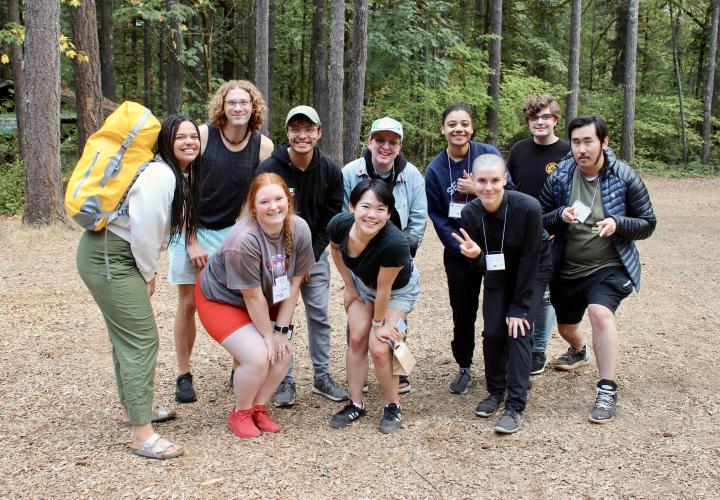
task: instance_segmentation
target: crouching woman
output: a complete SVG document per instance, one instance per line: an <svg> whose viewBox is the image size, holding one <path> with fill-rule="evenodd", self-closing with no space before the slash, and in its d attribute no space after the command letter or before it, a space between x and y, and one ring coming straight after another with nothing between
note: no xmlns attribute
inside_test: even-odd
<svg viewBox="0 0 720 500"><path fill-rule="evenodd" d="M310 231L306 222L294 214L292 198L283 180L275 174L264 173L256 177L251 184L241 217L228 234L220 250L211 256L205 269L198 276L195 288L195 299L199 317L207 332L232 355L238 364L233 379L235 402L228 419L229 429L240 438L257 438L264 432L279 432L281 427L268 416L265 405L287 372L293 349L292 339L293 331L292 318L302 280L314 262Z"/></svg>
<svg viewBox="0 0 720 500"><path fill-rule="evenodd" d="M381 433L389 433L401 429L402 423L398 392L398 376L393 375L391 343L399 339L395 326L398 319L405 319L411 311L420 293L419 276L411 257L409 244L405 236L389 219L394 207L394 196L385 180L374 179L361 181L350 193L348 206L350 211L338 214L329 222L330 247L333 260L345 284L344 303L349 331L349 343L346 358L346 368L351 402L331 418L330 426L336 428L345 427L365 414L362 392L368 371L368 348L372 356L375 374L382 388L386 403L380 425Z"/></svg>
<svg viewBox="0 0 720 500"><path fill-rule="evenodd" d="M461 253L470 259L483 274L485 280L482 307L484 325L483 338L483 349L488 396L478 403L475 415L486 418L494 414L505 401L503 414L494 427L497 433L514 433L520 428L526 403L531 363L531 339L532 323L539 308L552 268L549 247L543 243L542 212L539 202L532 197L516 191L506 191L507 175L503 159L496 155L486 154L478 157L473 163L473 183L477 198L461 209L462 235L451 234L459 242Z"/></svg>

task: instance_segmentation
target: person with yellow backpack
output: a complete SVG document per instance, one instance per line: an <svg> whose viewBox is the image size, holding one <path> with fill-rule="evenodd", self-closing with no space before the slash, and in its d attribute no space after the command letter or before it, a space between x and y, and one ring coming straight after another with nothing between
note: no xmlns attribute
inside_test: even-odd
<svg viewBox="0 0 720 500"><path fill-rule="evenodd" d="M175 411L153 408L154 377L159 344L158 331L150 301L155 289L156 274L160 266L160 254L171 240L193 233L196 225L200 170L200 135L197 124L187 116L168 116L157 133L158 123L146 109L136 103L124 103L89 140L79 164L68 186L66 209L72 218L78 221L71 201L83 201L86 219L90 218L88 206L100 204L92 201L101 199L113 178L131 177L121 182L124 195L116 209L94 215L100 222L86 228L78 247L76 260L79 274L102 312L112 347L112 355L118 393L123 410L123 419L132 429L131 449L139 456L162 460L178 457L184 453L184 447L156 434L151 424L175 418ZM129 133L118 131L131 120ZM156 155L152 157L153 138L157 138ZM143 154L150 155L146 162L136 164ZM146 112L138 121L136 110Z"/></svg>

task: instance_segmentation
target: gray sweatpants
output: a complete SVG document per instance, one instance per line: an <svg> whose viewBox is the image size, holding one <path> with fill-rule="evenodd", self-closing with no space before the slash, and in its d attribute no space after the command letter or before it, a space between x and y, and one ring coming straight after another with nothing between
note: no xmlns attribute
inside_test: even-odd
<svg viewBox="0 0 720 500"><path fill-rule="evenodd" d="M313 364L314 374L316 379L330 372L331 351L331 338L332 328L330 323L328 307L329 297L330 268L328 260L328 253L326 249L309 271L309 280L302 285L300 289L305 308L308 332L308 343L310 355ZM294 357L289 367L285 381L293 381Z"/></svg>

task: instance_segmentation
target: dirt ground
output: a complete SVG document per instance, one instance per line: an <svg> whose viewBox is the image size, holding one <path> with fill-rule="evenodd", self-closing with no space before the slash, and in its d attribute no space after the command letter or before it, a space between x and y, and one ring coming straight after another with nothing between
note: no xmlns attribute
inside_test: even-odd
<svg viewBox="0 0 720 500"><path fill-rule="evenodd" d="M342 406L311 393L311 373L301 308L296 312L299 395L291 410L271 410L284 431L255 440L238 440L225 427L233 393L226 384L230 362L225 352L200 329L192 367L200 402L180 406L173 400L175 371L172 329L176 291L162 277L153 302L162 339L156 381L156 402L177 409L180 418L159 426L160 432L186 445L186 456L167 462L148 461L128 453L129 430L119 424L109 342L98 310L75 271L74 256L80 230L58 228L39 231L22 228L17 218L0 220L0 244L2 248L0 298L0 498L288 498L347 497L351 498L620 497L720 497L720 456L718 354L718 295L720 180L648 180L659 223L655 235L640 244L643 273L642 291L623 302L616 318L621 341L617 421L604 427L587 422L598 374L594 364L573 373L549 371L535 378L521 432L510 436L496 436L490 421L474 416L474 405L485 395L481 346L476 348L472 390L461 396L450 395L447 387L457 368L450 353L451 321L439 242L430 226L417 260L424 291L410 319L411 345L419 364L412 376L413 392L402 397L404 430L386 437L377 431L382 405L379 387L371 377L367 417L343 431L328 428L328 418ZM337 273L331 284L331 311L334 329L332 371L337 381L345 381L342 297ZM549 352L558 356L566 347L555 333Z"/></svg>

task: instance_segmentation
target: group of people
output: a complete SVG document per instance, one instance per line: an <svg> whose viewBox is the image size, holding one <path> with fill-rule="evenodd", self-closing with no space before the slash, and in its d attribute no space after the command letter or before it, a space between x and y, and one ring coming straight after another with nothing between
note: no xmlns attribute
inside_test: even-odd
<svg viewBox="0 0 720 500"><path fill-rule="evenodd" d="M547 94L529 98L523 109L531 136L513 146L506 164L497 148L474 141L472 110L460 103L444 111L440 128L448 144L428 165L424 175L402 154L403 124L387 116L373 121L362 156L341 168L317 147L323 128L316 110L303 104L288 111L285 123L286 140L276 146L259 132L267 112L263 98L251 82L234 80L222 84L208 104L208 124L199 126L188 116L170 116L163 122L155 158L132 185L125 202L128 209L108 225L107 237L88 231L82 236L77 255L78 270L104 316L112 346L115 375L124 419L132 428L131 450L144 458L167 459L182 455L185 448L155 433L152 424L176 417L173 410L152 407L158 334L150 303L162 249L169 244L169 281L179 286L174 332L178 371L174 396L180 404L197 401L190 362L196 335L195 312L209 335L229 352L234 402L227 425L237 437L252 438L281 429L266 407L291 407L295 402L293 315L301 295L305 306L308 346L314 372L313 392L346 405L329 419L329 426L341 429L364 416L369 356L386 402L378 428L385 434L403 427L399 394L411 391L410 379L393 375L393 345L405 337L409 317L421 292L419 271L413 259L422 241L428 215L442 243L453 323L452 352L459 369L449 386L451 394L465 394L470 386L479 295L483 278L483 349L487 395L475 408L476 416L489 417L504 408L493 428L500 433L515 433L522 424L531 374L541 374L547 366L547 344L555 322L569 349L553 363L556 369L573 370L589 362L590 351L579 325L587 309L600 378L589 420L600 424L614 419L618 339L613 316L620 302L640 285L640 264L634 240L650 237L656 222L646 188L632 168L616 159L608 145L606 121L596 116L578 117L568 125L569 144L554 134L561 115L557 102ZM331 377L331 326L328 309L330 273L329 254L344 284L347 391ZM113 280L106 280L105 254L111 265Z"/></svg>

